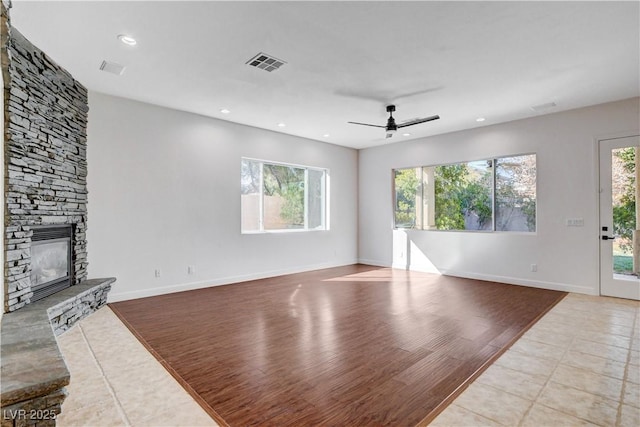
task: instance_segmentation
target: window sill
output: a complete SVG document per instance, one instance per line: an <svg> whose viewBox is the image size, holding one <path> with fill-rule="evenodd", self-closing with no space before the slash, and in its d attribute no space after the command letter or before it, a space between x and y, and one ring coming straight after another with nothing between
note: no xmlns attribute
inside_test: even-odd
<svg viewBox="0 0 640 427"><path fill-rule="evenodd" d="M251 235L272 234L284 234L307 233L312 233L317 232L330 231L327 229L284 229L282 230L273 230L251 231L241 231L241 235Z"/></svg>

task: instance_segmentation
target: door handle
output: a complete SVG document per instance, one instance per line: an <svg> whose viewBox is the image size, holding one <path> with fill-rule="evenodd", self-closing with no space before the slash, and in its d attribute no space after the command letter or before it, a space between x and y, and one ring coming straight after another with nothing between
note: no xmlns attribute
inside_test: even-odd
<svg viewBox="0 0 640 427"><path fill-rule="evenodd" d="M612 240L616 239L616 236L610 236L602 235L602 240Z"/></svg>

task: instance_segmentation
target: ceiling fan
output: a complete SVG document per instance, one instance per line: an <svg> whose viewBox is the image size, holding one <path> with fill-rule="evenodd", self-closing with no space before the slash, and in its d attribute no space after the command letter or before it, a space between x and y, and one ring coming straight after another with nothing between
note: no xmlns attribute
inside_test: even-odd
<svg viewBox="0 0 640 427"><path fill-rule="evenodd" d="M414 125L431 121L441 118L437 115L417 119L397 125L393 116L393 113L396 109L395 105L388 105L385 110L389 113L389 117L385 126L381 125L377 125L364 123L354 122L347 122L353 124L369 126L383 128L385 128L386 132L386 138L391 138L398 129Z"/></svg>

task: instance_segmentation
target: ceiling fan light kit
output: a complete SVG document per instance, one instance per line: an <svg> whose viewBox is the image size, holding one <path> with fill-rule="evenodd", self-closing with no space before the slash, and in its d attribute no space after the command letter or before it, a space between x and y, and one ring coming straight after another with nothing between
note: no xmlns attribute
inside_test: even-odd
<svg viewBox="0 0 640 427"><path fill-rule="evenodd" d="M389 113L389 117L385 126L364 123L354 122L347 122L353 124L376 127L384 128L386 131L386 138L391 138L395 132L396 133L398 129L439 119L440 117L436 115L424 118L416 119L409 122L403 123L399 125L396 124L393 114L396 110L395 105L388 105L385 110Z"/></svg>

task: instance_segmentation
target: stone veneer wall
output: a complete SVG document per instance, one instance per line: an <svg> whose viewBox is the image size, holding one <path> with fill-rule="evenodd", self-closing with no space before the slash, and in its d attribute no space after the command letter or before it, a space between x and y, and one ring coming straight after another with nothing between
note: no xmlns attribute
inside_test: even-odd
<svg viewBox="0 0 640 427"><path fill-rule="evenodd" d="M48 314L53 331L56 336L60 335L72 327L75 323L93 313L107 304L107 300L111 285L114 279L92 279L82 282L85 287L89 286L88 290L74 296L48 309Z"/></svg>
<svg viewBox="0 0 640 427"><path fill-rule="evenodd" d="M87 221L86 154L86 132L88 108L87 90L67 72L20 34L10 23L9 11L10 3L2 0L2 10L0 51L4 81L4 105L5 127L4 143L5 163L5 236L4 240L5 258L5 312L14 311L29 303L32 296L30 281L30 246L33 226L56 224L72 224L74 235L72 255L74 285L87 277L86 225Z"/></svg>

